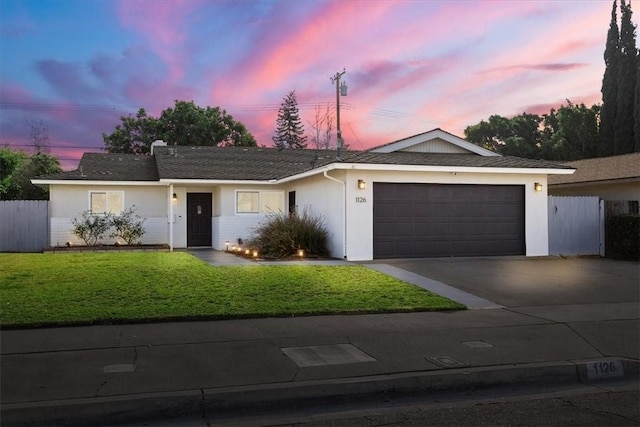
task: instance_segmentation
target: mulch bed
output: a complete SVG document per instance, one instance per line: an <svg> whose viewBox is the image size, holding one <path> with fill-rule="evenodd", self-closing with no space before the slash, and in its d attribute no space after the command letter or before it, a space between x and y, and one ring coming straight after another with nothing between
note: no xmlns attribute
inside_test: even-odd
<svg viewBox="0 0 640 427"><path fill-rule="evenodd" d="M105 245L83 246L73 246L51 247L44 249L43 253L53 253L76 252L89 252L134 251L140 252L141 251L161 251L165 252L170 250L169 245L165 244L159 245Z"/></svg>

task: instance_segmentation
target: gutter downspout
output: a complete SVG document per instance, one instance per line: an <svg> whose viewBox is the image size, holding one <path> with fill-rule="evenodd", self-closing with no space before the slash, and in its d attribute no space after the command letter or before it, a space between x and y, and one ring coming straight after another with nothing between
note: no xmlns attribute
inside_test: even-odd
<svg viewBox="0 0 640 427"><path fill-rule="evenodd" d="M346 237L347 235L347 220L346 215L347 211L346 198L346 183L332 176L328 175L328 170L324 170L323 173L324 177L330 180L338 183L342 185L343 189L343 237L342 235L343 241L343 259L346 259L347 255L346 253L347 247Z"/></svg>
<svg viewBox="0 0 640 427"><path fill-rule="evenodd" d="M173 222L174 217L173 202L173 193L174 189L173 184L170 184L168 188L168 204L169 210L168 208L169 215L168 213L169 229L169 249L171 253L173 251L174 241L174 226Z"/></svg>

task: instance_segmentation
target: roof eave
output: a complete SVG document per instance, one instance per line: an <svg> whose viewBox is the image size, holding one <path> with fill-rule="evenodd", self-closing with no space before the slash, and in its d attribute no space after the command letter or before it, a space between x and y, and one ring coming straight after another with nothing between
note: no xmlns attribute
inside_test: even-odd
<svg viewBox="0 0 640 427"><path fill-rule="evenodd" d="M147 186L152 186L163 185L158 181L125 181L103 180L82 180L70 179L62 180L40 179L32 179L31 182L35 185L101 185L124 186L138 185Z"/></svg>

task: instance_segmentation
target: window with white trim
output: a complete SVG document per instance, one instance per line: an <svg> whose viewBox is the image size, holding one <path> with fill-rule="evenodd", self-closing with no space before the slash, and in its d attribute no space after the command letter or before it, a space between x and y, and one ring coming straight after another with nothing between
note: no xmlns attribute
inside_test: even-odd
<svg viewBox="0 0 640 427"><path fill-rule="evenodd" d="M123 212L124 208L124 192L120 191L93 191L89 193L90 212L93 214L104 214L108 213L119 214Z"/></svg>
<svg viewBox="0 0 640 427"><path fill-rule="evenodd" d="M236 191L236 213L243 214L261 214L284 211L284 191Z"/></svg>

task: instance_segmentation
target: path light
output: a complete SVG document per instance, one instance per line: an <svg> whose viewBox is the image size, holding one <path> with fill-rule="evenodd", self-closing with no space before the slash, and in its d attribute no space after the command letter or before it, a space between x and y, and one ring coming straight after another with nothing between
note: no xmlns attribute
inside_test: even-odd
<svg viewBox="0 0 640 427"><path fill-rule="evenodd" d="M249 255L250 254L250 250L248 249L245 250L245 255Z"/></svg>
<svg viewBox="0 0 640 427"><path fill-rule="evenodd" d="M297 252L297 256L301 258L304 257L304 250L300 249Z"/></svg>
<svg viewBox="0 0 640 427"><path fill-rule="evenodd" d="M537 182L534 185L534 190L537 192L541 192L542 190L542 184Z"/></svg>
<svg viewBox="0 0 640 427"><path fill-rule="evenodd" d="M225 251L229 252L227 251L229 251L230 241L228 240L226 241L225 242Z"/></svg>
<svg viewBox="0 0 640 427"><path fill-rule="evenodd" d="M255 250L253 252L253 257L256 258L258 257L258 252L259 251Z"/></svg>

